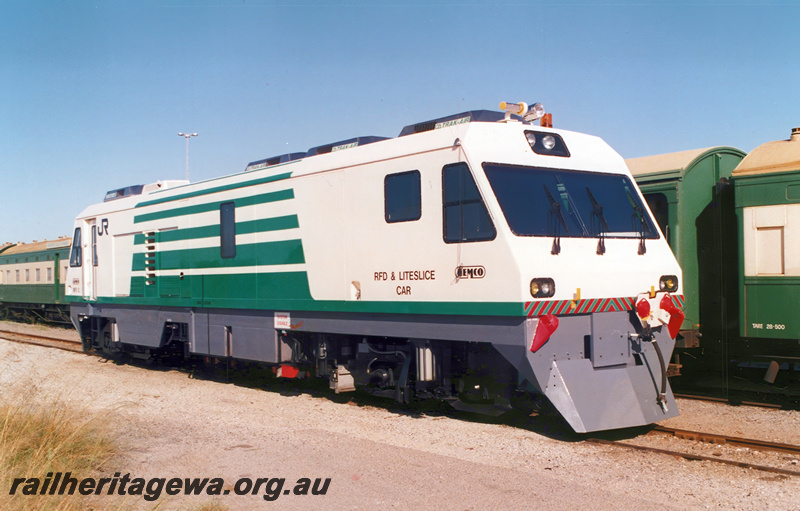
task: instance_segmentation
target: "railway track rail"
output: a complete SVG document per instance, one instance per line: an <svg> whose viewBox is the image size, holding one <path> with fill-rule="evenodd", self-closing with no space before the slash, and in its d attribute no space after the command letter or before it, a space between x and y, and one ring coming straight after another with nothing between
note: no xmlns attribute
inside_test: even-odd
<svg viewBox="0 0 800 511"><path fill-rule="evenodd" d="M657 425L645 436L668 435L690 442L698 442L715 445L726 445L755 450L772 452L792 455L800 460L800 446L754 439L744 438L712 433L685 430ZM732 460L717 456L709 456L688 452L636 444L625 441L612 440L599 438L586 438L585 442L603 445L617 446L628 449L683 458L688 460L712 462L779 474L785 476L800 477L800 469L793 470L736 460ZM66 351L83 353L81 342L42 335L38 335L8 330L0 328L0 338L15 342L58 349Z"/></svg>
<svg viewBox="0 0 800 511"><path fill-rule="evenodd" d="M787 453L800 456L800 446L774 442L723 435L685 430L656 425L650 433L671 435L680 438L714 444L724 444L764 451Z"/></svg>
<svg viewBox="0 0 800 511"><path fill-rule="evenodd" d="M751 469L788 476L800 477L800 471L785 469L752 463L696 454L633 444L617 441L601 439L587 439L588 442L604 445L608 445L619 446L630 449L678 457L693 461L704 461L735 466L742 468Z"/></svg>
<svg viewBox="0 0 800 511"><path fill-rule="evenodd" d="M733 406L749 406L772 409L784 409L789 407L788 403L786 404L770 403L766 402L742 400L733 400L728 398L714 397L697 394L679 394L677 393L673 395L677 398L701 401L721 403Z"/></svg>
<svg viewBox="0 0 800 511"><path fill-rule="evenodd" d="M692 442L700 442L717 445L726 445L754 450L794 455L800 459L800 446L754 439L743 438L713 433L708 433L685 430L656 425L646 436L657 435L669 435ZM800 470L794 470L771 466L745 461L728 459L717 453L713 456L710 456L689 452L637 444L621 441L598 438L587 438L586 442L604 445L611 445L639 451L661 454L682 458L692 461L703 461L729 465L750 469L790 476L800 477Z"/></svg>
<svg viewBox="0 0 800 511"><path fill-rule="evenodd" d="M67 351L83 353L82 345L80 341L76 341L47 336L19 332L0 328L0 338L15 342L58 349Z"/></svg>

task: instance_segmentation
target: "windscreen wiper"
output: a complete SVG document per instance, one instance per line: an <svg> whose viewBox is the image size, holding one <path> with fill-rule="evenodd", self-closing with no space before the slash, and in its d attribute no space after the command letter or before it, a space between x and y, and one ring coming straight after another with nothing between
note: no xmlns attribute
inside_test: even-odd
<svg viewBox="0 0 800 511"><path fill-rule="evenodd" d="M555 217L566 232L569 232L566 222L562 212L560 203L558 203L550 192L546 185L543 185L544 190L550 205L549 215ZM553 222L555 224L553 231L554 239L551 254L556 255L560 253L560 232L558 228L558 225Z"/></svg>
<svg viewBox="0 0 800 511"><path fill-rule="evenodd" d="M603 255L605 251L604 237L606 232L608 232L608 225L603 212L603 206L597 201L588 186L586 189L592 208L592 228L594 228L594 218L597 218L598 224L598 243L596 253L599 255Z"/></svg>
<svg viewBox="0 0 800 511"><path fill-rule="evenodd" d="M632 221L635 225L638 219L639 225L637 231L639 235L639 240L638 255L643 255L646 253L645 238L645 231L646 227L644 214L644 209L636 203L627 186L625 186L625 191L633 211Z"/></svg>

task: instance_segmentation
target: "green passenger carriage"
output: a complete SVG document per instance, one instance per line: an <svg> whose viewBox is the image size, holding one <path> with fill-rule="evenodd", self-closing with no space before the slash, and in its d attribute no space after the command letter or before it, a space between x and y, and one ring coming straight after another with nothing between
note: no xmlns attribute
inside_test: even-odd
<svg viewBox="0 0 800 511"><path fill-rule="evenodd" d="M735 203L737 224L740 235L738 275L739 313L738 333L742 337L736 351L757 353L759 365L769 364L764 378L767 383L790 384L789 392L797 396L798 373L800 369L800 274L800 128L793 128L790 139L766 143L753 150L733 172L736 198Z"/></svg>
<svg viewBox="0 0 800 511"><path fill-rule="evenodd" d="M709 320L707 304L701 304L701 294L720 291L721 283L719 272L710 272L700 268L729 256L729 248L721 246L720 216L723 212L717 206L724 194L723 189L733 170L746 154L742 150L730 147L714 147L631 159L626 162L677 259L683 271L685 303L684 308L685 316L676 348L697 347ZM701 318L701 307L705 317Z"/></svg>
<svg viewBox="0 0 800 511"><path fill-rule="evenodd" d="M16 317L53 322L69 323L69 310L64 298L64 282L70 247L70 238L61 238L56 240L29 243L7 244L0 246L0 319Z"/></svg>
<svg viewBox="0 0 800 511"><path fill-rule="evenodd" d="M737 400L757 394L796 399L800 392L800 322L796 313L800 298L800 135L796 127L790 139L763 144L748 154L731 147L718 147L631 159L626 161L683 270L685 302L685 318L672 360L673 384L678 391L695 391Z"/></svg>

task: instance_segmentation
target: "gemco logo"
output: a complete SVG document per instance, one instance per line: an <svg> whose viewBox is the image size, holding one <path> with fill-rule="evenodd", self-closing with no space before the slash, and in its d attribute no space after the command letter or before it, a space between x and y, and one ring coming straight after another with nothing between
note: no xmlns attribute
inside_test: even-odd
<svg viewBox="0 0 800 511"><path fill-rule="evenodd" d="M483 266L458 266L455 271L456 278L463 279L479 279L484 278L486 271Z"/></svg>

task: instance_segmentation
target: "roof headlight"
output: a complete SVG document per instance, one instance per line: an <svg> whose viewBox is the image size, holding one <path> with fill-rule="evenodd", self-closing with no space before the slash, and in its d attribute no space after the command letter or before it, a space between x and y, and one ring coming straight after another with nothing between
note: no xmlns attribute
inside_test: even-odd
<svg viewBox="0 0 800 511"><path fill-rule="evenodd" d="M526 139L534 153L542 155L565 157L569 157L570 155L565 143L560 135L556 133L552 133L529 130L524 131Z"/></svg>
<svg viewBox="0 0 800 511"><path fill-rule="evenodd" d="M528 108L528 112L524 114L523 119L527 122L532 122L543 117L545 114L545 110L544 106L540 103L536 102Z"/></svg>

